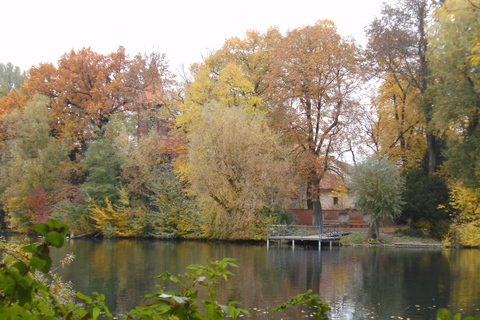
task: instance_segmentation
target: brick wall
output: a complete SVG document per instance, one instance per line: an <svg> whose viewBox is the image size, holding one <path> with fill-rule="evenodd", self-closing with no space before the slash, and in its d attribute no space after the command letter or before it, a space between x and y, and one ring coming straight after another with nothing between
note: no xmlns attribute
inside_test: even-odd
<svg viewBox="0 0 480 320"><path fill-rule="evenodd" d="M339 213L345 212L349 214L351 220L362 220L365 211L353 210L325 210L324 208L323 212L325 220L338 220ZM289 209L298 219L296 224L301 225L312 225L313 217L313 209Z"/></svg>

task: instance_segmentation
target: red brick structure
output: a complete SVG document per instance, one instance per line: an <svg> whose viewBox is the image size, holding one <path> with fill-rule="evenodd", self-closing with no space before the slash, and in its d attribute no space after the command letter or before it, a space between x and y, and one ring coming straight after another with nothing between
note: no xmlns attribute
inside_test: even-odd
<svg viewBox="0 0 480 320"><path fill-rule="evenodd" d="M363 221L363 215L368 212L365 211L353 210L323 210L324 220L339 220L339 213L349 213L350 221L354 220L359 221ZM289 209L298 219L296 224L301 225L312 225L313 219L313 209Z"/></svg>

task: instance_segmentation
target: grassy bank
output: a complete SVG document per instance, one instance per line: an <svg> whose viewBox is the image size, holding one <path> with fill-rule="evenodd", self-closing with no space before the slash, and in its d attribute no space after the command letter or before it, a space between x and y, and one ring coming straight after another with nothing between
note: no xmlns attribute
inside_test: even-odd
<svg viewBox="0 0 480 320"><path fill-rule="evenodd" d="M372 239L367 239L367 235L366 231L362 231L358 232L354 232L349 235L343 236L340 242L342 245L349 246L402 246L406 247L410 246L414 247L423 246L441 246L442 244L440 240L436 239L419 237L414 237L400 234L396 234L392 232L380 232L380 241Z"/></svg>

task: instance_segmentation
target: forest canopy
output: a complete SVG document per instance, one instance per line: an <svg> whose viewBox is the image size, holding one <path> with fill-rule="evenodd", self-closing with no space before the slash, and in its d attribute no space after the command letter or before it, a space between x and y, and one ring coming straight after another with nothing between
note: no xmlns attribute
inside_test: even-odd
<svg viewBox="0 0 480 320"><path fill-rule="evenodd" d="M105 236L143 236L237 239L260 239L268 223L292 223L296 219L289 210L295 206L314 210L314 224L322 225L326 205L322 199L323 186L333 176L344 185L342 193L349 194L350 169L370 158L385 157L406 180L403 197L403 209L395 208L396 220L435 236L451 239L458 229L468 245L480 245L469 235L478 231L480 220L470 204L480 189L479 153L480 77L480 4L478 0L414 1L400 0L383 5L381 15L373 20L366 29L368 40L366 49L339 33L333 21L327 20L282 32L274 26L265 31L247 31L243 38L233 37L177 77L170 71L166 55L157 52L129 56L123 47L106 55L89 48L69 51L60 56L57 64L41 63L23 72L11 62L0 63L0 198L2 227L30 232L34 224L53 217L70 226L75 234L97 232ZM423 210L408 194L421 194L430 199L431 210ZM423 187L414 181L427 181Z"/></svg>

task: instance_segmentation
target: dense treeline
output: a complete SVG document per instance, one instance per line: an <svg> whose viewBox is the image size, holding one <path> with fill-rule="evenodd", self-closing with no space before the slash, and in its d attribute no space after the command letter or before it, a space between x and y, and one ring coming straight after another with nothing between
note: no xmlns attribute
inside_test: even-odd
<svg viewBox="0 0 480 320"><path fill-rule="evenodd" d="M110 54L99 54L87 48L63 54L57 65L42 63L23 73L11 64L0 65L0 114L1 130L0 197L4 226L28 232L35 223L54 217L69 225L75 234L97 231L106 236L142 236L253 239L261 237L266 223L292 222L288 209L292 198L302 199L307 207L315 210L315 224L322 224L321 182L329 173L337 174L348 180L345 162L355 164L373 154L384 155L394 162L406 182L402 210L396 221L422 233L474 246L480 245L479 178L480 43L480 5L479 1L451 0L440 3L425 0L399 1L394 4L384 4L381 16L367 27L368 45L364 50L350 39L339 34L333 22L326 20L282 33L274 27L264 32L248 31L243 38L232 38L201 62L192 65L180 81L170 72L165 55L156 53L128 57L122 47Z"/></svg>

